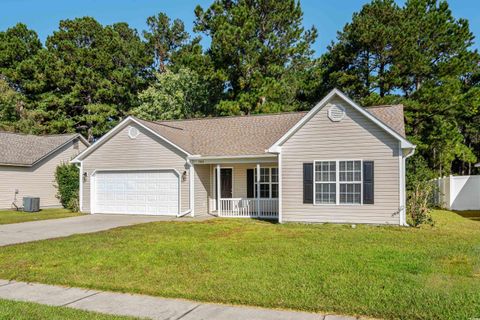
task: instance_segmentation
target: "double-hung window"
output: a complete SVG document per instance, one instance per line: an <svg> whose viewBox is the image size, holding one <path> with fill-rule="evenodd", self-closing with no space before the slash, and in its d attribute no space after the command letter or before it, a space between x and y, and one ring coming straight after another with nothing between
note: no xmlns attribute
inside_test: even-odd
<svg viewBox="0 0 480 320"><path fill-rule="evenodd" d="M339 200L340 204L361 204L362 182L362 170L361 161L352 161L339 161L339 174L340 196Z"/></svg>
<svg viewBox="0 0 480 320"><path fill-rule="evenodd" d="M278 198L278 168L272 168L260 168L260 180L257 185L257 171L255 168L254 183L254 196L257 197L257 188L260 187L260 198Z"/></svg>
<svg viewBox="0 0 480 320"><path fill-rule="evenodd" d="M362 204L362 160L336 160L334 161L316 161L314 168L314 178L315 190L314 194L315 200L315 204Z"/></svg>
<svg viewBox="0 0 480 320"><path fill-rule="evenodd" d="M316 161L315 164L314 178L315 184L315 204L336 204L336 192L337 188L336 183L336 161Z"/></svg>

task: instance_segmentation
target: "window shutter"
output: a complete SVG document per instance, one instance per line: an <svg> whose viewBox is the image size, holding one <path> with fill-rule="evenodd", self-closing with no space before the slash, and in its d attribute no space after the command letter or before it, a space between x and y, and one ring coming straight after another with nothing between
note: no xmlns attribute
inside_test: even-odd
<svg viewBox="0 0 480 320"><path fill-rule="evenodd" d="M374 204L374 162L372 161L364 161L363 164L363 204Z"/></svg>
<svg viewBox="0 0 480 320"><path fill-rule="evenodd" d="M303 163L303 203L308 204L313 204L313 163Z"/></svg>
<svg viewBox="0 0 480 320"><path fill-rule="evenodd" d="M254 169L247 169L247 197L250 198L255 198L254 191Z"/></svg>

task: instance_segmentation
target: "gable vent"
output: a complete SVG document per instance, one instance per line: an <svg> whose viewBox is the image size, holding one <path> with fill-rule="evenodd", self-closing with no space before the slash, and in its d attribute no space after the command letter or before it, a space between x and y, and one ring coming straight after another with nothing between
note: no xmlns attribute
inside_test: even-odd
<svg viewBox="0 0 480 320"><path fill-rule="evenodd" d="M328 116L331 121L338 122L342 120L345 116L345 108L340 105L330 105L330 106L328 109Z"/></svg>
<svg viewBox="0 0 480 320"><path fill-rule="evenodd" d="M129 127L128 134L128 135L131 139L135 139L139 134L139 130L137 128L133 127Z"/></svg>

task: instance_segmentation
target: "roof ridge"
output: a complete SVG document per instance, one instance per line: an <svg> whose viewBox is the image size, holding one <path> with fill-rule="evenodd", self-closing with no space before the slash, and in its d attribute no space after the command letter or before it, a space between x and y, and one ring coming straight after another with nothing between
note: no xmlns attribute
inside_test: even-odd
<svg viewBox="0 0 480 320"><path fill-rule="evenodd" d="M71 133L53 134L32 134L20 132L15 132L0 130L0 133L4 133L8 134L26 136L45 137L64 136L68 136L81 135L78 133Z"/></svg>
<svg viewBox="0 0 480 320"><path fill-rule="evenodd" d="M372 108L390 107L399 107L399 106L403 107L405 106L401 103L397 103L399 104L390 104L376 105L363 107L367 109Z"/></svg>
<svg viewBox="0 0 480 320"><path fill-rule="evenodd" d="M260 114L240 115L221 116L211 117L201 117L191 118L179 119L157 120L148 120L139 118L134 116L137 119L155 124L159 124L171 122L183 122L190 121L213 120L217 120L233 118L250 118L254 117L273 116L277 116L290 115L295 114L308 113L308 111L292 111L291 112L287 112L265 113Z"/></svg>

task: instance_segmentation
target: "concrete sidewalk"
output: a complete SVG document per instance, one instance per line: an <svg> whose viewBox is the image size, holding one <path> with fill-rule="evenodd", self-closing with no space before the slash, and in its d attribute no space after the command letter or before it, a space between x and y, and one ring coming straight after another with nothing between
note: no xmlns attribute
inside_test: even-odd
<svg viewBox="0 0 480 320"><path fill-rule="evenodd" d="M162 320L197 320L201 319L210 320L301 320L353 320L358 318L345 316L318 314L301 312L274 310L252 307L231 306L227 305L204 303L178 299L170 299L141 295L116 293L48 285L12 281L0 280L0 298L13 300L33 302L56 306L65 306L78 309L116 315L121 315Z"/></svg>

